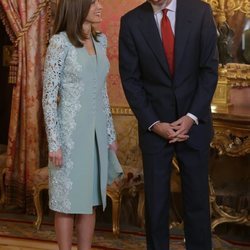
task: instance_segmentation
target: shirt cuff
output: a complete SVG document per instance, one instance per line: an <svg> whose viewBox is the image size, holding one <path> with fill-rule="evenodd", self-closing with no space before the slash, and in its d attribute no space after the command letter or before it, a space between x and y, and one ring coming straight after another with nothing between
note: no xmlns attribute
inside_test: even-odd
<svg viewBox="0 0 250 250"><path fill-rule="evenodd" d="M161 122L159 120L153 123L153 124L149 126L148 130L151 131L151 128L156 124Z"/></svg>
<svg viewBox="0 0 250 250"><path fill-rule="evenodd" d="M187 113L187 117L188 116L193 120L196 125L198 125L199 124L198 119L196 116L190 113Z"/></svg>

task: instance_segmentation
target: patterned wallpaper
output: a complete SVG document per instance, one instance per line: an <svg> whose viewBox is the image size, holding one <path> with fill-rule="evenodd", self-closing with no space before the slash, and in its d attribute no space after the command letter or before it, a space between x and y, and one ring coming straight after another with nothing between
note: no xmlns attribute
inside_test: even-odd
<svg viewBox="0 0 250 250"><path fill-rule="evenodd" d="M128 11L146 1L140 0L103 0L103 21L100 26L100 30L106 34L108 39L108 55L111 65L110 70L107 81L108 81L108 92L110 100L110 104L113 106L128 106L126 99L123 92L119 75L118 62L118 40L120 21L120 17Z"/></svg>

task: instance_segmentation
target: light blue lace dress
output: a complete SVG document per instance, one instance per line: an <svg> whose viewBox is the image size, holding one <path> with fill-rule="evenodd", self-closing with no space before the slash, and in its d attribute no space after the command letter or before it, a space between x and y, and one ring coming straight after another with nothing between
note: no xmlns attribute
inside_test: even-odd
<svg viewBox="0 0 250 250"><path fill-rule="evenodd" d="M92 213L93 206L100 205L106 206L106 188L108 180L109 154L108 145L112 143L115 139L115 133L106 88L106 77L109 70L109 62L106 55L106 38L102 33L98 38L99 42L94 41L96 55L89 55L85 48L76 48L70 42L65 32L61 32L51 38L46 57L44 71L43 104L44 114L49 147L49 151L57 151L61 146L63 155L63 164L60 168L56 167L49 163L49 205L52 210L65 213L79 214L87 214ZM118 171L112 176L116 177L120 175L122 170L117 167Z"/></svg>

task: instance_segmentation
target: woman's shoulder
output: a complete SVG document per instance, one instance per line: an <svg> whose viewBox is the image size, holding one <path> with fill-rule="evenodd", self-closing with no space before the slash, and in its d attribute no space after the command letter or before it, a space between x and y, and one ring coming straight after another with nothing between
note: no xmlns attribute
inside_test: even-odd
<svg viewBox="0 0 250 250"><path fill-rule="evenodd" d="M70 42L67 36L66 32L60 32L60 33L52 35L52 37L50 39L50 45L58 47L66 47L70 45Z"/></svg>

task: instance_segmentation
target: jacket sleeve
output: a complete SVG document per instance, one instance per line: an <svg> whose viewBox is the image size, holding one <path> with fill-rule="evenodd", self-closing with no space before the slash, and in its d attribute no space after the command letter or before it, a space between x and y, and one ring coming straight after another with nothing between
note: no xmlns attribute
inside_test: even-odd
<svg viewBox="0 0 250 250"><path fill-rule="evenodd" d="M205 12L203 21L201 33L200 54L199 77L198 82L198 86L189 112L196 116L200 121L206 121L207 111L210 107L211 102L215 91L218 79L218 62L217 39L217 33L215 24L212 13L211 9L208 4Z"/></svg>
<svg viewBox="0 0 250 250"><path fill-rule="evenodd" d="M58 150L61 146L59 126L57 107L58 92L60 84L62 72L64 66L64 62L67 52L67 46L62 36L60 35L55 35L50 39L50 43L48 47L46 56L45 60L43 82L43 96L42 100L46 129L49 148L49 152L54 152Z"/></svg>
<svg viewBox="0 0 250 250"><path fill-rule="evenodd" d="M102 94L104 107L104 111L106 116L107 126L108 143L111 144L116 140L116 135L113 123L113 120L110 107L109 100L107 92L107 85L106 82L102 90ZM107 39L105 35L103 34L102 34L99 40L106 52L107 44Z"/></svg>
<svg viewBox="0 0 250 250"><path fill-rule="evenodd" d="M151 103L148 99L144 88L142 79L141 78L141 74L139 60L139 56L136 47L137 46L131 33L131 25L128 24L126 17L122 17L121 22L119 38L119 67L121 79L124 91L129 104L135 115L141 128L146 131L152 124L159 120L159 118L153 108Z"/></svg>

